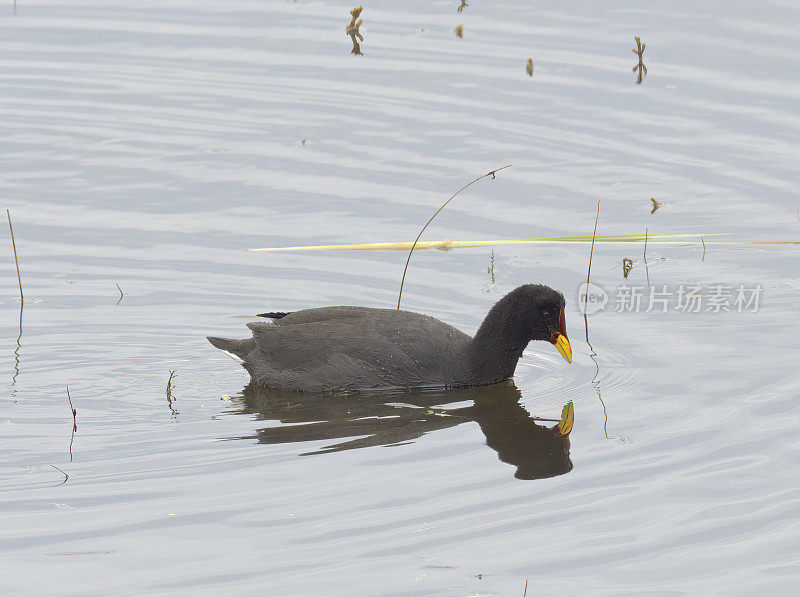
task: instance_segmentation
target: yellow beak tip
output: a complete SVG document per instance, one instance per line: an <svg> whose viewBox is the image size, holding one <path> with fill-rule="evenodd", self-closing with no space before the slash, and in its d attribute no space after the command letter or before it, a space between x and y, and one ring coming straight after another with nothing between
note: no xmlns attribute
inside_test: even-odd
<svg viewBox="0 0 800 597"><path fill-rule="evenodd" d="M563 356L566 361L571 364L573 359L571 346L566 336L560 333L554 344L559 353Z"/></svg>

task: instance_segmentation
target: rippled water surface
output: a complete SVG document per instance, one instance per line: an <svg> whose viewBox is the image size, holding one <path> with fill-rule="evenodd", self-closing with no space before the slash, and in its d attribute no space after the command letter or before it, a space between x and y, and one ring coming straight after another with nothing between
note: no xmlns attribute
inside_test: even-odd
<svg viewBox="0 0 800 597"><path fill-rule="evenodd" d="M333 1L19 2L0 19L0 163L3 206L11 209L25 295L22 323L10 234L3 250L0 303L5 396L0 411L0 584L3 594L57 594L509 595L536 594L789 594L800 578L800 440L797 245L743 243L800 238L797 172L800 152L799 11L794 3L472 2L458 14L458 1L365 3L359 57L344 30L352 6ZM547 343L531 343L512 384L462 391L352 395L333 399L268 395L246 387L249 375L206 342L205 335L244 337L256 312L341 304L393 307L406 255L391 251L249 253L246 248L410 241L437 206L468 180L508 163L514 166L469 187L428 228L423 239L465 241L591 234L600 201L599 234L649 234L645 268L643 243L597 243L591 280L609 293L607 308L588 317L588 339L577 296L590 256L588 243L517 244L414 253L402 304L473 333L494 301L519 284L542 281L565 292L575 362L569 367ZM714 286L762 288L758 309L687 312L650 303L650 287L669 292L695 284L708 302ZM550 431L562 408L572 400L576 424L567 441ZM623 284L642 290L640 312L617 312ZM636 85L635 35L646 42L647 77ZM75 434L65 386L78 412ZM655 234L686 234L682 239L651 239ZM634 267L625 281L622 258ZM651 196L664 204L651 215Z"/></svg>

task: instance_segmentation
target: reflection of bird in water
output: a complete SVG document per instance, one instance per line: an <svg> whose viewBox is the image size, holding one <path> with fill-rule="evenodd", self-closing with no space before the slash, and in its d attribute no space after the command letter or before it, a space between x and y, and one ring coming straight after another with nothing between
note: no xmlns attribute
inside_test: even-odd
<svg viewBox="0 0 800 597"><path fill-rule="evenodd" d="M355 393L338 395L283 392L267 389L251 383L243 389L241 413L255 414L259 420L277 420L286 425L258 429L255 435L239 437L235 439L257 439L259 443L274 444L330 440L331 444L303 455L320 454L364 447L396 445L412 441L431 431L448 428L471 422L477 422L486 438L486 444L498 453L500 460L518 467L514 476L522 480L552 477L569 472L573 466L569 456L569 437L561 435L556 424L551 428L539 424L519 403L522 394L511 381L490 386L444 390ZM433 406L473 400L472 406L449 409Z"/></svg>

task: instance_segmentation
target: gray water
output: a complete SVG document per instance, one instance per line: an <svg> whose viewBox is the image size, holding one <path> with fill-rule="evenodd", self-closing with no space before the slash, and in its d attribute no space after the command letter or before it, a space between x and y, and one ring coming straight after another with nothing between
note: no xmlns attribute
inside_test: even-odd
<svg viewBox="0 0 800 597"><path fill-rule="evenodd" d="M798 240L800 98L797 5L789 3L480 2L455 12L459 2L369 2L363 12L361 56L352 55L345 29L352 5L326 2L20 2L1 17L0 90L3 207L11 208L25 297L20 339L18 287L9 234L0 266L4 400L0 412L0 586L3 594L522 595L527 580L529 594L790 594L800 577L797 340L798 294L797 245L743 242ZM649 242L645 267L643 243L596 244L590 276L610 300L584 324L577 300L589 258L588 243L513 245L414 253L403 296L403 308L431 314L472 334L493 302L519 284L542 281L564 292L575 362L570 367L547 343L531 343L512 384L480 390L341 397L327 401L246 393L247 373L208 344L205 335L245 337L256 312L342 304L393 307L406 255L388 251L257 253L247 248L408 241L444 200L470 179L509 163L513 166L465 190L427 229L426 240L490 240L592 234L599 200L598 234L685 234L691 237ZM678 287L696 285L707 302L716 285L762 289L758 309L682 312L673 304ZM547 430L570 400L576 422L567 445ZM623 284L645 293L640 312L616 311ZM634 35L646 42L644 81L636 85ZM665 287L673 296L667 310L649 307L649 291ZM78 415L76 433L66 395L67 385ZM630 258L634 269L623 279L622 258ZM175 371L171 401L165 393L170 371ZM650 196L664 203L653 215Z"/></svg>

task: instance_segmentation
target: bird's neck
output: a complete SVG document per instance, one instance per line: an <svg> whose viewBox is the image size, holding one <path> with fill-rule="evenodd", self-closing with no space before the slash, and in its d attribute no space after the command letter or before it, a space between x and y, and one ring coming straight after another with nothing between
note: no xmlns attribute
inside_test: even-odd
<svg viewBox="0 0 800 597"><path fill-rule="evenodd" d="M476 378L482 380L501 381L513 376L516 365L529 341L521 333L518 322L498 317L499 308L495 307L489 313L470 343L469 348L469 359L471 371Z"/></svg>

